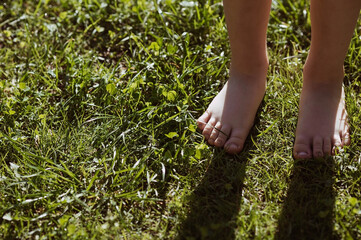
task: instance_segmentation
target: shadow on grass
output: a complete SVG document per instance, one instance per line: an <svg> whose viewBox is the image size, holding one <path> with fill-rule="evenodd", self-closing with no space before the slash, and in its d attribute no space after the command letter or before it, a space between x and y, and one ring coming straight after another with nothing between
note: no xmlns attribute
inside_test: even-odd
<svg viewBox="0 0 361 240"><path fill-rule="evenodd" d="M248 140L245 145L244 151L240 154L236 156L225 155L222 150L218 151L213 158L202 180L190 197L189 202L190 210L187 217L180 226L178 239L234 239L237 218L240 208L244 178L245 176L247 161L251 148L255 146Z"/></svg>
<svg viewBox="0 0 361 240"><path fill-rule="evenodd" d="M279 240L284 239L337 239L333 232L333 222L335 198L335 193L333 189L334 179L334 158L330 158L322 160L310 160L296 161L294 167L288 192L278 223L278 227L275 239Z"/></svg>

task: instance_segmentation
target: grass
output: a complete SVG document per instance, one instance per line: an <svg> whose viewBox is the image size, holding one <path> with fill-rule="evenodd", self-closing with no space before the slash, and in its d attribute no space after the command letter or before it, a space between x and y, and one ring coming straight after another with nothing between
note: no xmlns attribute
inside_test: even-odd
<svg viewBox="0 0 361 240"><path fill-rule="evenodd" d="M5 239L315 239L361 239L361 147L361 90L360 76L361 68L361 27L358 23L345 63L346 74L345 81L346 98L353 144L333 158L317 161L294 161L291 156L298 111L299 94L302 84L302 68L309 47L310 31L308 1L277 0L273 2L268 35L270 64L267 93L258 114L256 123L242 153L233 157L205 144L200 133L196 131L195 120L204 110L227 79L229 59L229 49L222 5L219 0L189 1L167 0L163 1L129 0L64 0L14 1L5 0L0 5L0 238Z"/></svg>

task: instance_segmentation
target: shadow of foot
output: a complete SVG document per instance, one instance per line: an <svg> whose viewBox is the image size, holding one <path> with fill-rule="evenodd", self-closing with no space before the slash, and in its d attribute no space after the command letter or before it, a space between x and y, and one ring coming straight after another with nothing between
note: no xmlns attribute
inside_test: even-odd
<svg viewBox="0 0 361 240"><path fill-rule="evenodd" d="M239 156L230 156L223 154L214 157L201 182L192 194L189 200L190 212L180 228L178 239L234 239L234 231L236 227L236 218L239 212L243 183L248 156L246 148Z"/></svg>
<svg viewBox="0 0 361 240"><path fill-rule="evenodd" d="M246 168L250 154L255 148L254 142L256 142L259 132L255 127L259 122L259 116L264 104L263 100L257 112L254 125L251 129L241 153L237 155L228 155L222 150L217 150L213 157L210 161L210 165L205 173L203 178L197 187L190 196L186 204L189 208L189 212L179 227L177 239L205 239L228 240L235 239L235 232L237 228L237 219L240 209L244 180L246 172Z"/></svg>
<svg viewBox="0 0 361 240"><path fill-rule="evenodd" d="M290 185L278 223L278 228L275 239L333 239L338 239L333 233L333 221L335 197L335 193L333 189L334 179L334 158L329 158L322 160L296 160Z"/></svg>

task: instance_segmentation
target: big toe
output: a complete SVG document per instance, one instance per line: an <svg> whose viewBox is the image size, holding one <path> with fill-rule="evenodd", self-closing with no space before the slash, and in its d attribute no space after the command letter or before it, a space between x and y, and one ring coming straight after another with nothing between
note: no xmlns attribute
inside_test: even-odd
<svg viewBox="0 0 361 240"><path fill-rule="evenodd" d="M233 130L231 133L231 135L227 142L225 143L224 147L226 151L227 152L231 154L236 154L242 151L244 144L245 141L248 134L240 130Z"/></svg>
<svg viewBox="0 0 361 240"><path fill-rule="evenodd" d="M293 154L296 159L305 159L310 158L312 157L311 152L311 142L307 140L307 139L303 137L298 137L300 138L296 138L296 140L294 146Z"/></svg>

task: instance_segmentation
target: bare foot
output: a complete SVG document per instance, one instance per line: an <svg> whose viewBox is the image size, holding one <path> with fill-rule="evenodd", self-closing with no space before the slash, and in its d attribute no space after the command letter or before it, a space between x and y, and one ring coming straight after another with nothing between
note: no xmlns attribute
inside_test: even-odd
<svg viewBox="0 0 361 240"><path fill-rule="evenodd" d="M349 130L347 123L347 113L345 107L345 97L342 82L344 74L343 69L323 71L322 67L312 69L305 66L304 75L304 82L300 102L300 109L296 133L296 137L293 154L296 159L317 158L321 158L325 156L334 155L337 148L350 144Z"/></svg>
<svg viewBox="0 0 361 240"><path fill-rule="evenodd" d="M237 74L239 75L231 74L230 78L223 88L213 100L206 111L197 121L198 126L208 143L217 147L224 147L227 152L231 154L239 153L243 148L244 143L254 122L255 115L264 95L266 86L266 70L261 73L251 75Z"/></svg>

